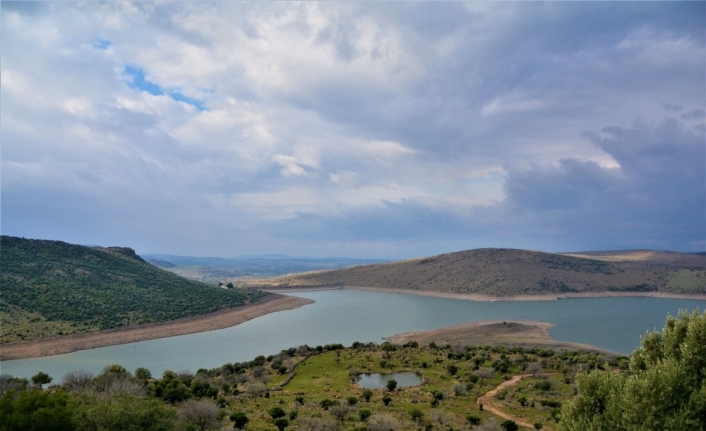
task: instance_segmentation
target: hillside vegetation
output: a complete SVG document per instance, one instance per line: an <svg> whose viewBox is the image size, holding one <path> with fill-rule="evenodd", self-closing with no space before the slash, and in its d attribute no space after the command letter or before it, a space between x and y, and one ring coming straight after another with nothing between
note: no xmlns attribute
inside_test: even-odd
<svg viewBox="0 0 706 431"><path fill-rule="evenodd" d="M506 431L512 430L583 431L704 430L706 426L704 391L706 355L706 315L695 312L668 319L663 332L650 332L631 358L577 350L485 345L424 344L415 341L399 344L354 343L348 349L339 344L293 347L271 356L259 356L250 361L224 364L216 369L199 369L196 373L167 371L156 377L143 367L131 373L120 365L109 366L98 376L80 371L67 374L58 386L42 387L52 383L52 376L39 372L29 380L0 375L0 431L22 431L30 429L77 431L112 430L208 430L243 429L251 431L299 430L320 431L446 431L453 430ZM381 387L365 389L357 383L360 376L369 373L383 373ZM418 385L404 386L387 373L410 372L420 377Z"/></svg>
<svg viewBox="0 0 706 431"><path fill-rule="evenodd" d="M2 288L0 299L0 315L3 327L0 342L32 339L47 336L98 330L165 321L205 314L250 303L265 295L260 292L236 289L226 290L185 279L150 265L134 253L132 249L119 247L103 248L80 246L57 241L35 240L4 236L0 237L0 284Z"/></svg>
<svg viewBox="0 0 706 431"><path fill-rule="evenodd" d="M354 267L330 271L314 272L261 280L254 284L273 287L322 286L353 286L449 293L503 296L613 291L618 292L665 292L685 294L706 294L706 256L682 253L643 252L638 259L635 253L558 254L508 249L478 249L398 262Z"/></svg>

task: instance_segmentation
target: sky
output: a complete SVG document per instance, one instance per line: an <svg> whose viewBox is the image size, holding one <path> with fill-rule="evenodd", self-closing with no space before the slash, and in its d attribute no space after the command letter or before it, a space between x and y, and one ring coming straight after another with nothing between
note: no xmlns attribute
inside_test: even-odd
<svg viewBox="0 0 706 431"><path fill-rule="evenodd" d="M484 247L517 248L552 252L623 249L706 251L706 91L705 2L234 2L117 2L0 2L0 54L1 234L105 246L129 246L138 252L230 257L245 254L279 253L300 256L402 259Z"/></svg>

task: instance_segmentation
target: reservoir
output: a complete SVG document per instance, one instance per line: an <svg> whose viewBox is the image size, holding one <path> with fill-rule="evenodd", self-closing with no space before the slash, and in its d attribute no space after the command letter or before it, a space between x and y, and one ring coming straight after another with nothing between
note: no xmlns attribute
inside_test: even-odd
<svg viewBox="0 0 706 431"><path fill-rule="evenodd" d="M306 344L312 347L333 343L349 346L354 342L383 342L382 337L404 332L424 330L475 321L492 320L533 320L553 323L550 333L555 339L594 345L627 355L640 344L640 336L653 329L661 330L668 314L676 316L679 311L705 310L705 301L638 297L565 299L553 301L507 301L483 302L388 293L348 290L293 292L289 294L312 299L317 302L295 309L269 314L233 327L219 330L94 349L41 358L0 362L0 374L9 374L18 377L30 377L43 370L59 384L66 373L77 370L84 370L97 374L109 364L120 364L133 373L137 367L149 368L155 377L160 377L165 370L194 372L200 368L210 369L228 363L252 360L255 356L276 354L281 350Z"/></svg>

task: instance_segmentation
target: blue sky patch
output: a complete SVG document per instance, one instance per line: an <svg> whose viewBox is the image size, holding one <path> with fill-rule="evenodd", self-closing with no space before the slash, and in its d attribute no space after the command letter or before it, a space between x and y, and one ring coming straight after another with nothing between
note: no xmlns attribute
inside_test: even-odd
<svg viewBox="0 0 706 431"><path fill-rule="evenodd" d="M92 45L95 49L102 50L107 50L112 44L113 43L108 40L100 38L98 38L93 41Z"/></svg>
<svg viewBox="0 0 706 431"><path fill-rule="evenodd" d="M127 83L130 87L158 96L166 94L174 100L180 102L186 103L195 107L200 111L204 111L207 110L202 101L189 97L178 91L170 90L165 91L162 87L146 79L144 69L127 65L124 70L126 76L129 77Z"/></svg>

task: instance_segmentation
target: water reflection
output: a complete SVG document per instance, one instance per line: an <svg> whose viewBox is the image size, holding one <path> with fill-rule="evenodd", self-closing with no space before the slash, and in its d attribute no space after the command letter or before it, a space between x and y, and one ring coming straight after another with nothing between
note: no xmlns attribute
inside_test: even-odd
<svg viewBox="0 0 706 431"><path fill-rule="evenodd" d="M422 377L413 372L397 372L399 373L380 374L382 373L363 374L359 375L356 382L361 388L368 389L386 388L388 381L393 380L397 382L397 387L401 387L416 386L422 383Z"/></svg>

